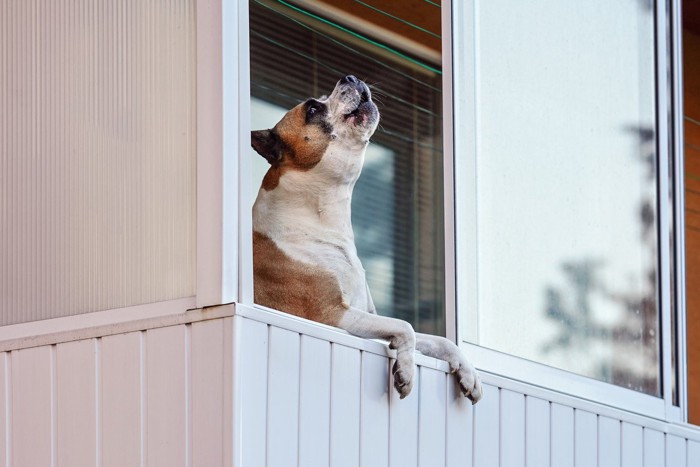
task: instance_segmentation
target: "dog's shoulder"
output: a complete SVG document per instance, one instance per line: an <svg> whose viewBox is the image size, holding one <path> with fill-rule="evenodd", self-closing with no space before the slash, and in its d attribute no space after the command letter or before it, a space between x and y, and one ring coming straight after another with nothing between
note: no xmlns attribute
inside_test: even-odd
<svg viewBox="0 0 700 467"><path fill-rule="evenodd" d="M336 325L348 307L339 280L332 272L316 264L293 257L268 236L254 230L253 235L255 302L264 306L285 311L298 316L332 325Z"/></svg>

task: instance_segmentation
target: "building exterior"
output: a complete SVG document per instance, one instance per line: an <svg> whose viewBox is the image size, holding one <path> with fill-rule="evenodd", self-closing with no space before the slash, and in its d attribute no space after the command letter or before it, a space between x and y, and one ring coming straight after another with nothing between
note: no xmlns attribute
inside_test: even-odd
<svg viewBox="0 0 700 467"><path fill-rule="evenodd" d="M64 0L57 2L0 0L0 252L0 464L7 466L474 466L601 466L688 467L700 465L700 435L693 388L695 315L686 301L694 265L691 213L692 146L697 118L683 110L681 1L421 1L402 2L237 0L102 1ZM262 169L249 147L250 128L274 124L281 110L311 95L325 94L337 78L351 72L375 85L383 120L368 154L353 213L358 245L379 310L410 321L415 328L453 338L481 371L487 393L474 407L458 395L446 363L417 354L418 383L409 397L399 401L391 383L392 353L385 343L360 339L339 330L258 306L253 302L251 205Z"/></svg>

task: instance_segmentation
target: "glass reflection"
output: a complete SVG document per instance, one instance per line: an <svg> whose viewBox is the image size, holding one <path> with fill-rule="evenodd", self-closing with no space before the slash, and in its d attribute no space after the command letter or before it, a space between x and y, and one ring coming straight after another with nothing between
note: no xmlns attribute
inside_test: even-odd
<svg viewBox="0 0 700 467"><path fill-rule="evenodd" d="M478 344L656 396L660 393L658 317L657 266L654 46L654 17L648 1L635 0L578 2L492 0L479 2L477 24L477 198L479 310Z"/></svg>

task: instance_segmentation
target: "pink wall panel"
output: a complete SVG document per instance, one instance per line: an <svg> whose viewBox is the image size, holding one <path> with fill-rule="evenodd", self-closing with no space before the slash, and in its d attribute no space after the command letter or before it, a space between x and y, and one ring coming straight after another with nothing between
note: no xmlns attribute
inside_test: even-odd
<svg viewBox="0 0 700 467"><path fill-rule="evenodd" d="M145 359L145 407L141 410L145 411L145 454L148 467L186 467L189 453L189 407L187 396L189 385L187 370L189 365L188 330L183 326L178 326L148 330L146 334Z"/></svg>
<svg viewBox="0 0 700 467"><path fill-rule="evenodd" d="M56 345L56 421L57 467L82 467L95 466L97 459L96 453L99 437L96 420L96 356L98 345L95 338Z"/></svg>
<svg viewBox="0 0 700 467"><path fill-rule="evenodd" d="M5 352L6 353L0 353L0 466L8 467L9 463L9 453L7 439L7 435L11 432L8 429L8 420L9 422L8 411L9 405L6 403L8 399L9 382L10 380L8 370L9 354Z"/></svg>
<svg viewBox="0 0 700 467"><path fill-rule="evenodd" d="M55 431L56 427L55 400L55 349L49 346L13 351L11 357L11 374L12 434L12 466L49 466L55 458Z"/></svg>
<svg viewBox="0 0 700 467"><path fill-rule="evenodd" d="M227 403L227 397L230 401L232 359L231 348L232 324L230 319L223 320L214 320L195 323L191 326L191 352L190 367L191 389L189 394L191 437L190 435L191 451L190 457L191 465L200 466L222 467L230 464L231 459L226 457L225 446L233 441L231 430L232 415L230 403Z"/></svg>
<svg viewBox="0 0 700 467"><path fill-rule="evenodd" d="M125 334L110 336L102 338L100 357L101 364L99 393L101 405L100 424L102 444L101 451L102 467L119 467L141 464L142 452L142 408L141 404L142 384L141 374L142 352L142 332L133 332Z"/></svg>

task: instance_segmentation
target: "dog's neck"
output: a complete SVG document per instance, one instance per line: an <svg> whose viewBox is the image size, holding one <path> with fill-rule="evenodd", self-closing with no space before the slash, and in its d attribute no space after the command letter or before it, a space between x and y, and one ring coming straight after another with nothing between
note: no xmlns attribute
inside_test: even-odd
<svg viewBox="0 0 700 467"><path fill-rule="evenodd" d="M280 178L280 183L272 190L261 189L254 205L254 229L261 232L275 233L279 235L293 234L300 232L327 232L333 235L349 239L353 238L351 219L351 201L355 180L338 183L329 183L327 178L309 176L309 172L289 172Z"/></svg>

